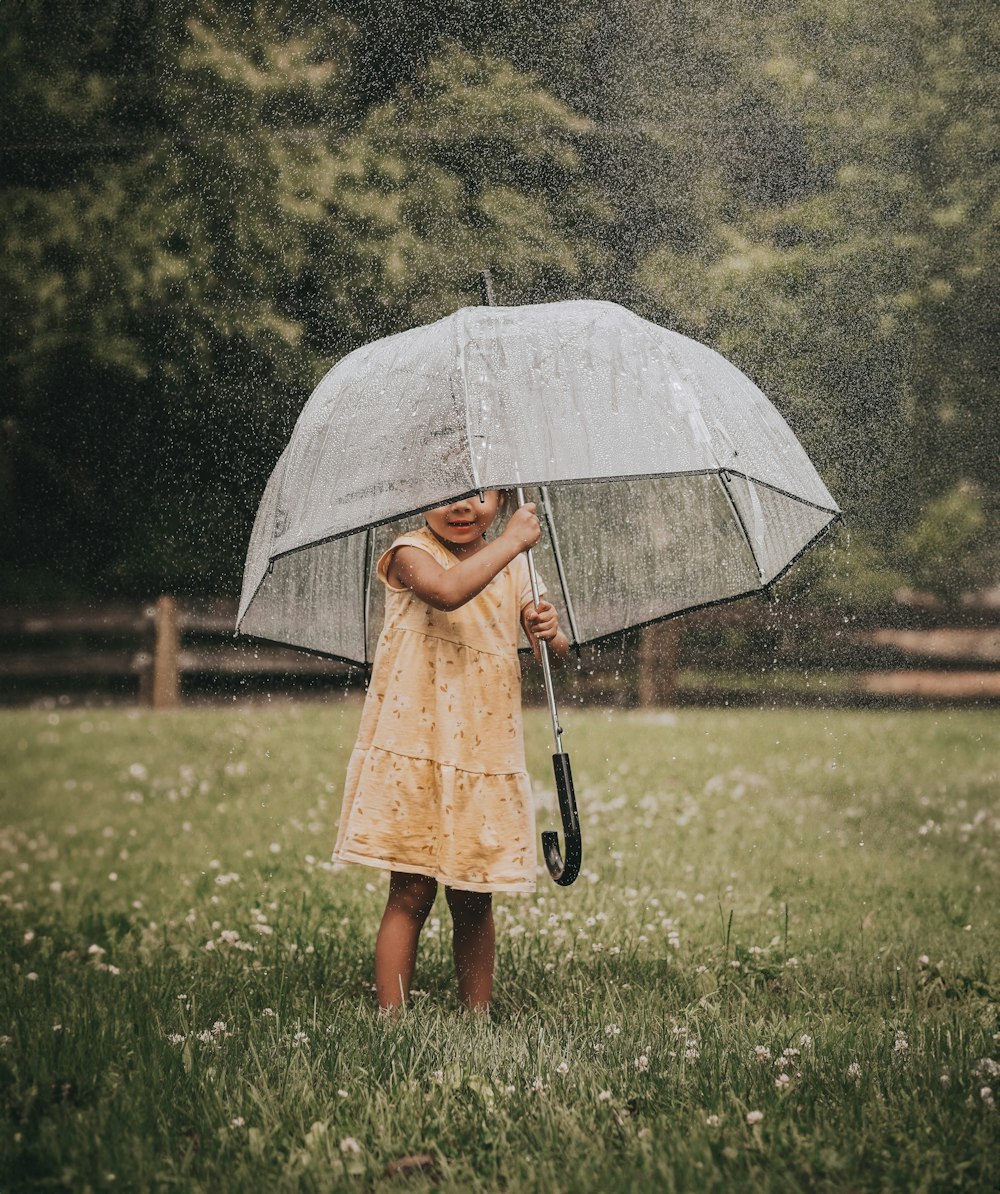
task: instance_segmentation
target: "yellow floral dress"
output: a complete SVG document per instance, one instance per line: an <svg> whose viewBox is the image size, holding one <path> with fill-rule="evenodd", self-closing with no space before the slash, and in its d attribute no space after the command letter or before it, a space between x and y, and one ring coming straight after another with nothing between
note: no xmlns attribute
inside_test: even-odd
<svg viewBox="0 0 1000 1194"><path fill-rule="evenodd" d="M519 645L521 610L533 602L526 560L520 554L479 594L454 612L432 609L408 589L391 587L386 574L393 550L406 544L427 551L444 569L456 566L458 559L426 528L398 537L378 562L377 575L387 588L385 622L378 644L356 744L350 758L334 859L434 877L452 889L487 892L534 892L536 857L534 808L525 762L521 719Z"/></svg>

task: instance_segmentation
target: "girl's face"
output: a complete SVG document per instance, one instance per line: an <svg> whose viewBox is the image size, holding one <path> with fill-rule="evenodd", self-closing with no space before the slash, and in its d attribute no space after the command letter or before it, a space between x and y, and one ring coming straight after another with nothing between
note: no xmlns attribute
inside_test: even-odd
<svg viewBox="0 0 1000 1194"><path fill-rule="evenodd" d="M424 512L424 517L432 532L450 548L454 554L459 556L471 554L481 546L484 535L495 519L504 499L498 491L486 491L482 500L476 495Z"/></svg>

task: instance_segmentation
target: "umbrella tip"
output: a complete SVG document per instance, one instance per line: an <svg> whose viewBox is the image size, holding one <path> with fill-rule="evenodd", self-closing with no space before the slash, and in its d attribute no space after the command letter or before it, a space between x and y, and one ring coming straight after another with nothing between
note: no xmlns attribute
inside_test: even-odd
<svg viewBox="0 0 1000 1194"><path fill-rule="evenodd" d="M495 305L492 276L490 269L485 269L480 272L479 277L482 301L482 305L486 305L491 306Z"/></svg>

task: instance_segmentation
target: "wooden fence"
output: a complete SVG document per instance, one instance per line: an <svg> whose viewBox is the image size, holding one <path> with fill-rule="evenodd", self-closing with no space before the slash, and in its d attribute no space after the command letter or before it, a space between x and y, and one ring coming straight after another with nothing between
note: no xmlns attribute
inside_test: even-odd
<svg viewBox="0 0 1000 1194"><path fill-rule="evenodd" d="M565 701L638 706L685 704L904 704L930 701L1000 703L1000 610L899 606L869 614L760 600L718 606L624 635L584 651L561 668L558 682ZM102 698L134 701L165 710L183 701L281 691L307 696L363 687L363 671L299 650L233 637L235 606L231 601L181 601L165 596L146 606L114 605L0 610L0 701L11 705L57 696L66 701ZM543 700L539 668L525 668L525 700Z"/></svg>

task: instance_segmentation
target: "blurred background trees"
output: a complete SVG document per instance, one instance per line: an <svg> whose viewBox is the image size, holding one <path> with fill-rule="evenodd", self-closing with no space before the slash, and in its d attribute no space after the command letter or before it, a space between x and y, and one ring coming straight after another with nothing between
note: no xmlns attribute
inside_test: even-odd
<svg viewBox="0 0 1000 1194"><path fill-rule="evenodd" d="M807 578L816 590L872 596L903 580L948 597L997 575L996 307L988 288L996 217L995 24L985 8L898 0L873 8L853 1L600 3L593 0L414 3L86 3L22 0L2 12L4 399L0 444L5 599L237 590L248 531L263 484L311 388L337 357L362 343L477 302L476 271L489 263L505 303L605 296L713 345L746 370L785 413L848 513L852 544L818 557Z"/></svg>

